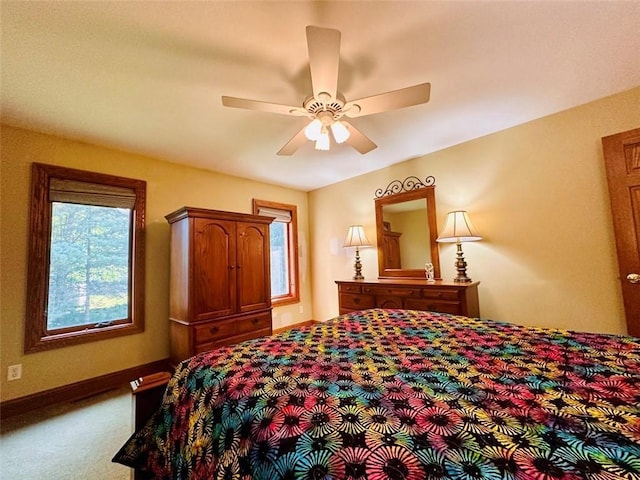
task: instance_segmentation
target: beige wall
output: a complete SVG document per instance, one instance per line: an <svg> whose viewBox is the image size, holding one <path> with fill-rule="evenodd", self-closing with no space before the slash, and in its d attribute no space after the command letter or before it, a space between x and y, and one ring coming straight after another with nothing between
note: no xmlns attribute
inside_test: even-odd
<svg viewBox="0 0 640 480"><path fill-rule="evenodd" d="M0 376L1 400L3 401L147 363L168 357L168 299L169 227L163 216L184 205L251 213L252 197L297 205L301 259L301 303L277 308L274 312L274 329L312 319L310 282L307 241L308 237L307 193L181 166L136 155L2 126L0 150L1 158L1 241ZM140 179L147 181L146 240L146 331L141 334L26 355L22 353L26 281L28 217L30 169L31 162L40 162ZM23 364L23 379L6 382L7 365Z"/></svg>
<svg viewBox="0 0 640 480"><path fill-rule="evenodd" d="M423 179L429 175L435 175L438 225L441 229L447 212L456 209L468 209L471 220L484 237L483 241L463 245L470 277L479 282L481 316L517 323L600 332L622 333L626 331L618 279L613 233L601 144L601 137L640 126L640 88L547 117L324 188L311 192L309 198L309 216L313 219L311 252L314 292L314 316L321 321L338 313L336 279L349 279L353 274L353 252L340 247L349 224L363 223L368 237L375 242L374 191L393 180L415 175ZM440 248L443 279L451 280L455 275L455 244L444 244ZM363 273L369 279L377 278L377 250L370 248L361 250Z"/></svg>

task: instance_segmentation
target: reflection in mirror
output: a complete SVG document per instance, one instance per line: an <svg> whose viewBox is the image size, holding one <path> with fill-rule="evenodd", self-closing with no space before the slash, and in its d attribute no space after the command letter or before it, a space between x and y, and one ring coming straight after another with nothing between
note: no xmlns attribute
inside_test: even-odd
<svg viewBox="0 0 640 480"><path fill-rule="evenodd" d="M434 185L435 179L428 176L424 184L415 177L410 177L403 182L395 181L390 184L384 193L376 192L379 197L375 199L379 270L379 278L411 278L420 277L425 278L425 263L433 263L435 278L440 278L439 252L436 240L437 233Z"/></svg>
<svg viewBox="0 0 640 480"><path fill-rule="evenodd" d="M429 238L429 230L427 220L427 205L424 199L410 201L383 206L383 248L385 248L385 268L408 269L423 269L425 263L431 262L431 255L429 243L425 240Z"/></svg>

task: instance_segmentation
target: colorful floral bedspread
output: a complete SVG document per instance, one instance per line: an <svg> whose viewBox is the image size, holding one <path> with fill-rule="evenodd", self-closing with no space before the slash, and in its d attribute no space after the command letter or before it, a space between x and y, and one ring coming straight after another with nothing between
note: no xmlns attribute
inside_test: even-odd
<svg viewBox="0 0 640 480"><path fill-rule="evenodd" d="M322 324L201 354L181 364L168 385L162 407L144 428L133 435L116 455L114 461L152 472L158 479L298 479L313 480L454 479L458 480L499 479L589 480L640 479L640 339L525 327L503 323L428 312L374 309L341 316Z"/></svg>

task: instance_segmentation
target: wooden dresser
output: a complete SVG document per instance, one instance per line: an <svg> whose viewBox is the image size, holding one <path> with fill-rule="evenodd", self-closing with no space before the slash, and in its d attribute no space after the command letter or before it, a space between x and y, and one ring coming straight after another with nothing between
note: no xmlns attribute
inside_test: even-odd
<svg viewBox="0 0 640 480"><path fill-rule="evenodd" d="M273 219L269 217L185 207L165 216L171 228L170 285L170 361L174 365L195 354L234 343L272 334L272 309L270 291L270 274L269 225Z"/></svg>
<svg viewBox="0 0 640 480"><path fill-rule="evenodd" d="M361 280L337 281L339 297L339 310L340 314L362 309L373 308L398 308L433 311L475 317L480 317L477 289L479 282L467 283L454 283L439 281L432 283L427 283L426 279L378 279L376 280Z"/></svg>

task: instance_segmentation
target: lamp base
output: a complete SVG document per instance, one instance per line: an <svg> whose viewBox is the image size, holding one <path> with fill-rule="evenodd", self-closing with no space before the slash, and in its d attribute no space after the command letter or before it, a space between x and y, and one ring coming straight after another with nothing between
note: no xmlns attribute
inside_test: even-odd
<svg viewBox="0 0 640 480"><path fill-rule="evenodd" d="M457 274L453 281L456 283L469 283L473 281L467 276L466 271L467 264L464 258L461 243L457 241L457 250L456 254L457 258L455 264L458 273Z"/></svg>
<svg viewBox="0 0 640 480"><path fill-rule="evenodd" d="M472 281L472 279L468 277L464 276L465 277L456 276L453 281L455 282L453 283L471 283Z"/></svg>
<svg viewBox="0 0 640 480"><path fill-rule="evenodd" d="M355 260L354 265L355 271L355 275L353 276L353 280L360 280L364 279L364 275L363 277L361 270L362 270L362 265L360 261L359 251L357 247L356 246Z"/></svg>

